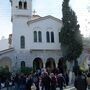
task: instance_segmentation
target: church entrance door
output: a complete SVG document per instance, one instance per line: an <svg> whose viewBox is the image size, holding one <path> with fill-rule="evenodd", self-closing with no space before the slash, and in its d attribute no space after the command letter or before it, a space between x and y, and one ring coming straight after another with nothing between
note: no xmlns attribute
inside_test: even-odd
<svg viewBox="0 0 90 90"><path fill-rule="evenodd" d="M33 62L33 68L35 72L37 70L43 68L43 62L41 58L35 58Z"/></svg>

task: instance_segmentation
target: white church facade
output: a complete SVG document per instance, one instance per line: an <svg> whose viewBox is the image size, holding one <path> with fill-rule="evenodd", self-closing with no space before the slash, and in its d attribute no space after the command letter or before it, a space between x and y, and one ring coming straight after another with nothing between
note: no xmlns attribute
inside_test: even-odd
<svg viewBox="0 0 90 90"><path fill-rule="evenodd" d="M32 15L32 0L10 0L11 4L11 19L13 28L12 33L10 36L10 44L9 49L4 50L0 52L0 65L3 66L8 66L10 71L20 68L22 63L23 63L28 67L34 67L34 65L37 65L37 68L47 67L51 67L52 68L56 66L57 66L59 60L62 56L62 52L61 51L59 38L61 27L62 29L62 21L52 16L49 16L41 17L38 15Z"/></svg>
<svg viewBox="0 0 90 90"><path fill-rule="evenodd" d="M48 64L45 64L48 62L50 66L50 63L53 63L54 67L58 62L62 55L60 47L59 36L60 30L62 26L62 21L52 16L49 16L41 17L37 15L32 15L32 0L11 0L11 4L12 12L11 19L13 28L13 32L10 39L12 39L10 44L10 48L6 50L2 51L1 50L0 57L0 64L5 66L6 65L8 66L11 71L12 68L17 69L15 68L20 68L22 62L24 62L26 66L31 67L33 67L34 63L37 63L39 67L38 68L44 67L48 67ZM50 68L52 66L51 64Z"/></svg>

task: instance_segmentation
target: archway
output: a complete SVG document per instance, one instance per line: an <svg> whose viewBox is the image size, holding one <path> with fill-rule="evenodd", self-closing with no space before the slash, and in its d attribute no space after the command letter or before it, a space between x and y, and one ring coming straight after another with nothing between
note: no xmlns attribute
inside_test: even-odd
<svg viewBox="0 0 90 90"><path fill-rule="evenodd" d="M33 68L35 72L38 68L39 69L43 68L43 62L41 58L35 58L33 62Z"/></svg>
<svg viewBox="0 0 90 90"><path fill-rule="evenodd" d="M51 69L49 70L54 70L56 67L55 60L52 58L48 58L46 62L45 67Z"/></svg>
<svg viewBox="0 0 90 90"><path fill-rule="evenodd" d="M4 67L2 68L8 67L9 71L11 71L12 62L10 58L8 57L2 57L4 58L0 59L0 67Z"/></svg>

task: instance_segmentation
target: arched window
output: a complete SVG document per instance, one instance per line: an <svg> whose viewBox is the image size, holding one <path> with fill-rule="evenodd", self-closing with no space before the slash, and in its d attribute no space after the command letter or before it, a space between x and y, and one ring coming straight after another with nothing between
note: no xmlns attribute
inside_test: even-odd
<svg viewBox="0 0 90 90"><path fill-rule="evenodd" d="M46 38L47 42L50 42L50 36L48 30L46 33Z"/></svg>
<svg viewBox="0 0 90 90"><path fill-rule="evenodd" d="M38 41L41 42L42 42L42 34L40 30L38 33Z"/></svg>
<svg viewBox="0 0 90 90"><path fill-rule="evenodd" d="M23 2L19 1L19 9L22 9L22 3Z"/></svg>
<svg viewBox="0 0 90 90"><path fill-rule="evenodd" d="M21 47L22 49L25 48L25 37L23 36L22 35L20 39L21 43Z"/></svg>
<svg viewBox="0 0 90 90"><path fill-rule="evenodd" d="M34 31L34 42L37 42L37 33L38 32Z"/></svg>
<svg viewBox="0 0 90 90"><path fill-rule="evenodd" d="M51 42L54 42L54 32L51 32Z"/></svg>
<svg viewBox="0 0 90 90"><path fill-rule="evenodd" d="M25 61L21 61L21 67L25 67Z"/></svg>
<svg viewBox="0 0 90 90"><path fill-rule="evenodd" d="M27 2L25 0L24 5L24 9L27 9Z"/></svg>

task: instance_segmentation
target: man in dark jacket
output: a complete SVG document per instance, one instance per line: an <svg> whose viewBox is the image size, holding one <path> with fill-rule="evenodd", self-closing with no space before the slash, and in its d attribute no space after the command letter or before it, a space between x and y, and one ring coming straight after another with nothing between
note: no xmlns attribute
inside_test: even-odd
<svg viewBox="0 0 90 90"><path fill-rule="evenodd" d="M79 71L77 77L75 79L74 85L77 90L87 90L87 81L85 75L83 75L81 71Z"/></svg>
<svg viewBox="0 0 90 90"><path fill-rule="evenodd" d="M65 84L65 79L62 74L61 72L60 75L59 73L57 77L58 87L61 89L59 90L63 90L63 88L66 83Z"/></svg>
<svg viewBox="0 0 90 90"><path fill-rule="evenodd" d="M33 84L33 80L31 75L29 75L28 78L26 85L26 90L31 90L31 85Z"/></svg>
<svg viewBox="0 0 90 90"><path fill-rule="evenodd" d="M48 74L48 73L43 74L45 75L43 79L43 84L45 88L45 90L50 90L50 84L51 80Z"/></svg>

